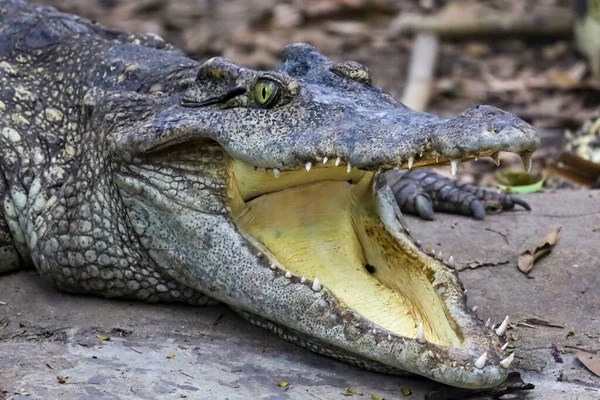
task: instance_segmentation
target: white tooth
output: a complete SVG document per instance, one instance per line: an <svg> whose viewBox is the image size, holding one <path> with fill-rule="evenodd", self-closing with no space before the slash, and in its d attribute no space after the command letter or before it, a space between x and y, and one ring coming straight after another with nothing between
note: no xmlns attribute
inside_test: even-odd
<svg viewBox="0 0 600 400"><path fill-rule="evenodd" d="M502 351L506 350L507 346L508 348L509 342L506 342L501 348Z"/></svg>
<svg viewBox="0 0 600 400"><path fill-rule="evenodd" d="M388 334L387 338L389 342L390 341L392 340L392 339L391 335Z"/></svg>
<svg viewBox="0 0 600 400"><path fill-rule="evenodd" d="M484 367L487 360L487 352L484 352L475 362L474 364L475 368L480 369L481 369Z"/></svg>
<svg viewBox="0 0 600 400"><path fill-rule="evenodd" d="M311 167L312 169L312 164L311 162L307 162L305 165L306 170L309 171L310 171Z"/></svg>
<svg viewBox="0 0 600 400"><path fill-rule="evenodd" d="M463 293L466 295L468 291L468 289L465 289Z"/></svg>
<svg viewBox="0 0 600 400"><path fill-rule="evenodd" d="M292 278L292 273L289 271L287 271L285 275L285 277L289 279Z"/></svg>
<svg viewBox="0 0 600 400"><path fill-rule="evenodd" d="M337 157L335 161L335 165L336 167L340 165L341 161L341 157Z"/></svg>
<svg viewBox="0 0 600 400"><path fill-rule="evenodd" d="M511 364L514 359L514 353L511 353L511 354L500 362L500 366L505 369L509 368Z"/></svg>
<svg viewBox="0 0 600 400"><path fill-rule="evenodd" d="M325 164L328 162L328 157L324 157L322 163Z"/></svg>
<svg viewBox="0 0 600 400"><path fill-rule="evenodd" d="M350 173L352 168L350 161L349 163L348 161L347 166L347 173Z"/></svg>
<svg viewBox="0 0 600 400"><path fill-rule="evenodd" d="M477 312L478 308L478 306L475 306L472 308L472 312Z"/></svg>
<svg viewBox="0 0 600 400"><path fill-rule="evenodd" d="M321 291L322 287L318 279L316 278L315 278L312 285L312 290L316 292L317 292Z"/></svg>
<svg viewBox="0 0 600 400"><path fill-rule="evenodd" d="M306 283L306 278L303 276L302 275L300 282L301 283L303 284Z"/></svg>
<svg viewBox="0 0 600 400"><path fill-rule="evenodd" d="M474 161L478 161L478 156L475 156L474 159Z"/></svg>
<svg viewBox="0 0 600 400"><path fill-rule="evenodd" d="M435 157L435 162L438 163L439 161L439 154L436 154Z"/></svg>
<svg viewBox="0 0 600 400"><path fill-rule="evenodd" d="M532 154L529 152L525 152L521 154L521 158L525 168L527 172L530 172L531 171L532 163Z"/></svg>
<svg viewBox="0 0 600 400"><path fill-rule="evenodd" d="M407 165L408 165L408 166L409 171L412 167L414 162L414 158L412 156L410 157L409 157Z"/></svg>
<svg viewBox="0 0 600 400"><path fill-rule="evenodd" d="M372 332L373 335L376 335L377 332L376 329L373 329Z"/></svg>
<svg viewBox="0 0 600 400"><path fill-rule="evenodd" d="M423 152L419 153L419 157L422 158L423 157L423 153L421 153Z"/></svg>
<svg viewBox="0 0 600 400"><path fill-rule="evenodd" d="M508 326L509 322L509 316L506 316L502 323L495 331L495 333L499 336L503 336Z"/></svg>
<svg viewBox="0 0 600 400"><path fill-rule="evenodd" d="M276 179L277 178L280 176L280 170L276 168L274 170L273 168L273 172Z"/></svg>
<svg viewBox="0 0 600 400"><path fill-rule="evenodd" d="M424 333L424 330L422 322L421 322L417 328L416 337L417 342L423 344L427 341L426 340Z"/></svg>
<svg viewBox="0 0 600 400"><path fill-rule="evenodd" d="M496 166L500 166L500 163L499 152L496 152L489 156L495 162Z"/></svg>
<svg viewBox="0 0 600 400"><path fill-rule="evenodd" d="M277 268L275 264L271 264L270 267L271 270L276 270Z"/></svg>
<svg viewBox="0 0 600 400"><path fill-rule="evenodd" d="M454 266L455 264L454 257L452 256L450 256L448 260L448 265L450 266Z"/></svg>
<svg viewBox="0 0 600 400"><path fill-rule="evenodd" d="M436 258L441 261L443 260L443 257L442 252L441 250L438 254L437 252Z"/></svg>
<svg viewBox="0 0 600 400"><path fill-rule="evenodd" d="M451 172L452 176L456 176L459 162L458 160L451 160Z"/></svg>
<svg viewBox="0 0 600 400"><path fill-rule="evenodd" d="M488 328L490 327L491 320L489 317L485 323L485 327Z"/></svg>

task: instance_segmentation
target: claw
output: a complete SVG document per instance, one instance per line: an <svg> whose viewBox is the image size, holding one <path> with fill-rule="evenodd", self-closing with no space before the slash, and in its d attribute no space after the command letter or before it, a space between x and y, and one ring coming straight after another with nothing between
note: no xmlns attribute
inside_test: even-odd
<svg viewBox="0 0 600 400"><path fill-rule="evenodd" d="M416 337L417 342L423 344L427 341L426 340L424 333L424 330L422 322L421 322L417 328Z"/></svg>
<svg viewBox="0 0 600 400"><path fill-rule="evenodd" d="M505 369L509 368L511 364L514 359L514 353L511 353L511 354L500 362L500 366Z"/></svg>
<svg viewBox="0 0 600 400"><path fill-rule="evenodd" d="M512 197L512 201L513 203L521 206L525 209L529 211L531 210L531 208L528 203L518 198L514 197Z"/></svg>
<svg viewBox="0 0 600 400"><path fill-rule="evenodd" d="M487 352L484 352L475 362L474 364L475 368L480 369L481 369L484 367L487 360Z"/></svg>
<svg viewBox="0 0 600 400"><path fill-rule="evenodd" d="M530 173L532 166L532 153L530 152L524 152L520 154L523 164L525 168L526 172Z"/></svg>

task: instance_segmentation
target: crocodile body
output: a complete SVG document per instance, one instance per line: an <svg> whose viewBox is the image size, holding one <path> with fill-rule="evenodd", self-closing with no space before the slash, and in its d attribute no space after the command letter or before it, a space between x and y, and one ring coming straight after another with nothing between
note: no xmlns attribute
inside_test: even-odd
<svg viewBox="0 0 600 400"><path fill-rule="evenodd" d="M513 356L504 352L501 326L493 335L466 307L461 285L451 268L421 252L410 237L392 193L380 171L463 161L504 151L518 152L527 159L539 141L533 129L515 116L489 106L477 106L452 119L412 111L372 85L368 70L357 62L333 63L308 44L290 45L284 49L285 61L272 72L253 71L219 57L200 64L151 35L128 35L55 10L16 0L0 1L0 273L32 265L61 290L112 297L197 304L226 303L251 322L308 349L371 369L395 373L414 373L460 387L490 387L503 381Z"/></svg>

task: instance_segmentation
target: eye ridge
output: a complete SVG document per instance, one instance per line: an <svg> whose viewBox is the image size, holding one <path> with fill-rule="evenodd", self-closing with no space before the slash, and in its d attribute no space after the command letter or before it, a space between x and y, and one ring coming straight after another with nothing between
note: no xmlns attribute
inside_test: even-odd
<svg viewBox="0 0 600 400"><path fill-rule="evenodd" d="M254 92L255 102L261 107L266 108L270 108L274 106L277 102L279 98L280 90L280 83L272 79L265 78L261 78L256 81Z"/></svg>

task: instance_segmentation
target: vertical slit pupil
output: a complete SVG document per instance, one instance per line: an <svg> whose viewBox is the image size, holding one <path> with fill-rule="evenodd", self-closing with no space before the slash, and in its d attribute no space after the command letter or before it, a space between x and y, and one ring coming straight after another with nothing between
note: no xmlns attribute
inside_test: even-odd
<svg viewBox="0 0 600 400"><path fill-rule="evenodd" d="M267 90L266 86L263 86L262 91L262 95L263 99L266 99L267 94Z"/></svg>

